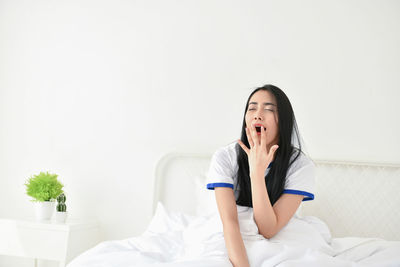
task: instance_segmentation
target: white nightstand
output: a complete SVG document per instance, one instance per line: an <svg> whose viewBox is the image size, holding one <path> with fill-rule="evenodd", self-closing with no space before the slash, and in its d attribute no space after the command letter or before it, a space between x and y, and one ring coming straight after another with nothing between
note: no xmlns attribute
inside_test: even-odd
<svg viewBox="0 0 400 267"><path fill-rule="evenodd" d="M36 266L36 259L56 260L60 262L59 266L63 267L76 256L100 242L99 235L99 230L98 223L94 221L90 221L68 220L64 223L58 223L50 221L44 222L37 222L33 220L27 220L5 219L0 218L0 255L18 256L31 258L35 259Z"/></svg>

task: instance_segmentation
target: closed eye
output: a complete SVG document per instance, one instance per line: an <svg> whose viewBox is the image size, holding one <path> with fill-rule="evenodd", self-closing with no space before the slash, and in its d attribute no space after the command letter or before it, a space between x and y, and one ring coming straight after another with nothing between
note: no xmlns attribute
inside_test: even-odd
<svg viewBox="0 0 400 267"><path fill-rule="evenodd" d="M265 109L263 110L267 110L273 112L275 111L272 109ZM252 109L248 109L248 111L257 110L254 108L250 108Z"/></svg>

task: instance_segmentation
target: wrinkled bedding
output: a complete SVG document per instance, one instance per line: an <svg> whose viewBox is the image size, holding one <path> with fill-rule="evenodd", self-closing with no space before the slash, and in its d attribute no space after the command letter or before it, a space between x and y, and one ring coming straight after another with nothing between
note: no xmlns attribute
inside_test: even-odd
<svg viewBox="0 0 400 267"><path fill-rule="evenodd" d="M103 242L82 254L69 263L66 267L145 267L149 266L176 267L196 267L213 266L218 267L231 266L225 245L222 226L218 213L214 212L200 216L191 216L180 213L167 211L159 202L156 212L146 231L142 235L122 240L108 241ZM299 217L295 215L281 231L272 238L266 239L258 234L258 230L253 218L253 212L251 208L238 206L238 215L240 227L251 267L258 267L277 266L281 267L304 266L336 266L340 267L353 266L400 266L400 241L388 241L376 238L359 238L355 237L337 238L332 238L327 225L319 219L313 216Z"/></svg>

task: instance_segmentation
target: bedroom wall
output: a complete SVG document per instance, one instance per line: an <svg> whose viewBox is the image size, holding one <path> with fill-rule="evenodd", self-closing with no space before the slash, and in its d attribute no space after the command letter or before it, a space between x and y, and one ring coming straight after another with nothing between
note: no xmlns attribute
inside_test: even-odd
<svg viewBox="0 0 400 267"><path fill-rule="evenodd" d="M171 151L201 152L210 153L238 138L246 99L251 90L266 83L276 84L286 92L292 102L307 151L312 158L325 159L400 163L399 125L400 51L400 3L396 1L197 1L98 1L0 0L0 217L25 218L34 215L23 185L29 176L43 170L57 173L64 184L71 218L96 218L100 223L103 240L127 238L142 233L151 219L154 168L161 157ZM31 261L0 256L0 266L21 266ZM54 264L41 261L42 266Z"/></svg>

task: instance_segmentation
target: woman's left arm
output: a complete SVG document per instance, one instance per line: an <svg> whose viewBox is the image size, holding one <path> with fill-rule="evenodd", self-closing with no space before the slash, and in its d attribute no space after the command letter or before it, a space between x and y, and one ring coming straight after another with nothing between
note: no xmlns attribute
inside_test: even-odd
<svg viewBox="0 0 400 267"><path fill-rule="evenodd" d="M282 194L273 206L271 204L266 187L264 176L262 175L253 174L251 178L251 184L254 218L260 233L266 238L270 238L280 231L282 227L284 227L292 217L298 208L302 201L304 196L291 194Z"/></svg>
<svg viewBox="0 0 400 267"><path fill-rule="evenodd" d="M266 140L265 128L261 128L261 138L258 138L255 129L250 128L246 128L246 134L249 142L250 148L246 147L241 140L237 140L239 144L248 156L250 173L254 218L259 230L260 234L267 238L271 238L273 236L284 226L285 226L296 211L302 201L304 196L291 194L282 194L272 207L265 183L265 170L272 161L276 150L279 149L277 145L271 146L268 151Z"/></svg>

